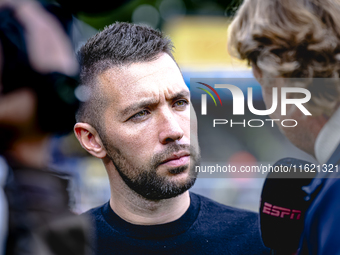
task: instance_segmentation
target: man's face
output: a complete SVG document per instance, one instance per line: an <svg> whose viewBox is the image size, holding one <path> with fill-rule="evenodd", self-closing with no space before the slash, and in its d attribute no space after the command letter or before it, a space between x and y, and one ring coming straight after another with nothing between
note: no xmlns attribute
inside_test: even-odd
<svg viewBox="0 0 340 255"><path fill-rule="evenodd" d="M104 131L101 137L108 156L124 181L131 189L146 198L154 200L170 198L181 194L193 185L196 178L194 171L195 165L199 164L200 156L197 135L197 122L196 117L190 105L190 96L189 91L176 64L169 55L163 54L156 60L144 63L135 63L125 67L109 69L99 76L99 82L107 103L103 116Z"/></svg>

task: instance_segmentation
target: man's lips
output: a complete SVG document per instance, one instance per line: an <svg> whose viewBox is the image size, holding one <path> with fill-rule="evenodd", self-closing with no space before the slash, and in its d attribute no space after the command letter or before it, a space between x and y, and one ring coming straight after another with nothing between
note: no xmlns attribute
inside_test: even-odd
<svg viewBox="0 0 340 255"><path fill-rule="evenodd" d="M177 152L179 153L175 153L170 156L163 161L162 161L160 165L165 165L169 166L176 167L182 166L188 164L190 159L190 153L186 152Z"/></svg>

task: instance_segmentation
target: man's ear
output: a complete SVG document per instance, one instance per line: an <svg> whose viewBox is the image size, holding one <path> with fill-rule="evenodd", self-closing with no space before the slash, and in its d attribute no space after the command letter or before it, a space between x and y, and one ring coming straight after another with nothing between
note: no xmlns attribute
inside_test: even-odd
<svg viewBox="0 0 340 255"><path fill-rule="evenodd" d="M80 122L75 124L74 128L74 132L78 140L84 149L94 156L98 158L104 158L106 155L106 151L101 140L97 131L91 125L87 123L82 123Z"/></svg>

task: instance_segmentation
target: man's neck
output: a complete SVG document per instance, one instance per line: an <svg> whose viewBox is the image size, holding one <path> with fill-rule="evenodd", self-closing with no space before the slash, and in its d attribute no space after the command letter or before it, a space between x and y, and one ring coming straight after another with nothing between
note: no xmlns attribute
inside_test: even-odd
<svg viewBox="0 0 340 255"><path fill-rule="evenodd" d="M138 225L155 225L167 223L177 220L186 212L190 204L190 199L189 192L187 191L180 195L174 198L152 201L144 198L132 190L126 185L117 172L114 170L109 173L111 193L110 205L113 211L121 218L130 223Z"/></svg>

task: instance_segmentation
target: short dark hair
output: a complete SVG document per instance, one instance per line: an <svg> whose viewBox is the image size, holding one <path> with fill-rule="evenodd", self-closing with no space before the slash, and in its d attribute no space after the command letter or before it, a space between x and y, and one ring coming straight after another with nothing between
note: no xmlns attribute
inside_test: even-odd
<svg viewBox="0 0 340 255"><path fill-rule="evenodd" d="M171 40L161 32L145 25L139 25L122 22L116 22L90 38L80 49L78 53L78 58L81 66L80 75L80 82L86 89L88 97L86 102L82 103L76 117L77 122L85 122L90 124L100 133L102 130L100 114L105 104L104 99L96 85L97 76L110 68L114 67L118 67L134 63L147 62L157 59L161 53L165 53L172 57L173 46Z"/></svg>

